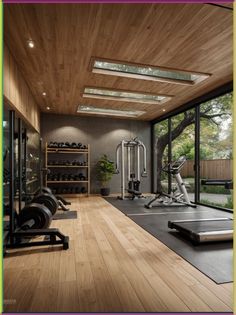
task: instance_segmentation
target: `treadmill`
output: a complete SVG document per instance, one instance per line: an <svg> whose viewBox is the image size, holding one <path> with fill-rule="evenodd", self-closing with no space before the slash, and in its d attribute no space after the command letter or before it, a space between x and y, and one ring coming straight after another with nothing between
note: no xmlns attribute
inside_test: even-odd
<svg viewBox="0 0 236 315"><path fill-rule="evenodd" d="M229 241L233 241L233 219L224 217L226 218L216 218L188 220L168 221L168 228L175 229L187 238L191 240L194 245L202 243L210 242ZM202 180L202 185L224 185L226 189L233 189L233 181L206 180Z"/></svg>

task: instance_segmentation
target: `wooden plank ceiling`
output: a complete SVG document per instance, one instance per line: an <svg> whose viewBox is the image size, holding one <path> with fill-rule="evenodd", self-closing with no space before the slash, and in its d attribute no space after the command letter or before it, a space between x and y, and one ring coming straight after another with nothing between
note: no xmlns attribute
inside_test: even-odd
<svg viewBox="0 0 236 315"><path fill-rule="evenodd" d="M50 106L51 112L75 115L79 104L96 106L106 108L143 110L147 113L137 119L151 120L162 115L164 108L169 111L199 96L232 80L232 10L206 4L10 4L4 6L4 29L5 41L16 60L34 96L42 111L47 111L45 107ZM191 86L118 77L92 73L88 66L93 56L116 60L168 67L212 74L209 78L198 84ZM171 100L162 105L125 102L110 100L83 98L82 94L84 86L90 86L111 88L158 94L175 95ZM32 50L26 45L29 39L34 40L35 46ZM42 94L43 90L48 94L45 98Z"/></svg>

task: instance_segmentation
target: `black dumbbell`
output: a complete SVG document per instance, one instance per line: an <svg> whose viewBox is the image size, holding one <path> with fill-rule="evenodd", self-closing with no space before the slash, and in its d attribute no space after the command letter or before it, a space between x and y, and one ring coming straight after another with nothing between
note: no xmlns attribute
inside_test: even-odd
<svg viewBox="0 0 236 315"><path fill-rule="evenodd" d="M81 188L81 193L86 193L86 188L84 187Z"/></svg>
<svg viewBox="0 0 236 315"><path fill-rule="evenodd" d="M54 146L54 142L51 141L48 145L48 148L53 148Z"/></svg>
<svg viewBox="0 0 236 315"><path fill-rule="evenodd" d="M79 179L82 180L86 180L86 177L81 173L79 173Z"/></svg>
<svg viewBox="0 0 236 315"><path fill-rule="evenodd" d="M80 180L79 175L75 174L77 175L74 175L74 179L75 181L79 181Z"/></svg>

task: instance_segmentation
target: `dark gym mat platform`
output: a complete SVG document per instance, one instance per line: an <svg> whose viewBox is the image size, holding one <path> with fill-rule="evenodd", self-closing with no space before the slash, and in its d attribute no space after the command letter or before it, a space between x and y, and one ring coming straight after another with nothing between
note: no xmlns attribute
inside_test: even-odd
<svg viewBox="0 0 236 315"><path fill-rule="evenodd" d="M77 217L77 211L65 211L64 213L64 211L60 213L56 213L53 217L53 220L70 219L76 219Z"/></svg>
<svg viewBox="0 0 236 315"><path fill-rule="evenodd" d="M177 232L168 228L168 221L173 220L217 218L226 217L232 218L233 214L224 211L216 210L203 206L199 206L196 208L180 206L178 207L161 207L149 209L144 208L144 204L148 202L149 198L131 200L127 199L123 200L119 200L115 197L106 197L105 200L106 200L126 215L136 223L163 243L199 270L218 284L225 283L233 281L233 242L225 242L202 244L194 247L191 242L184 238Z"/></svg>

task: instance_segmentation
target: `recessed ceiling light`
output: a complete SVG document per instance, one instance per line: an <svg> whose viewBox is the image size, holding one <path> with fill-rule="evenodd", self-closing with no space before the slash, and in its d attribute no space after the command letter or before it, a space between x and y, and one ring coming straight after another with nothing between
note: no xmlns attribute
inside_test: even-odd
<svg viewBox="0 0 236 315"><path fill-rule="evenodd" d="M171 96L167 95L150 94L150 93L135 92L120 90L115 90L103 88L85 87L83 95L83 97L91 98L106 99L119 101L130 102L135 102L151 104L161 104L171 99Z"/></svg>
<svg viewBox="0 0 236 315"><path fill-rule="evenodd" d="M45 96L47 95L46 92L43 92L42 95Z"/></svg>
<svg viewBox="0 0 236 315"><path fill-rule="evenodd" d="M183 70L175 69L159 66L151 66L133 63L127 62L115 61L108 60L101 58L93 58L92 68L92 72L95 73L124 77L138 79L156 81L166 82L176 84L193 85L200 82L204 80L211 75L207 73L201 73L187 70Z"/></svg>
<svg viewBox="0 0 236 315"><path fill-rule="evenodd" d="M145 111L133 110L121 110L115 109L103 108L91 106L83 105L79 105L77 111L79 113L87 113L99 115L113 116L132 117L134 118L142 115L146 113Z"/></svg>
<svg viewBox="0 0 236 315"><path fill-rule="evenodd" d="M47 110L50 110L50 107L46 107Z"/></svg>
<svg viewBox="0 0 236 315"><path fill-rule="evenodd" d="M27 43L28 43L28 47L33 48L34 48L34 41L32 40L28 40Z"/></svg>
<svg viewBox="0 0 236 315"><path fill-rule="evenodd" d="M162 109L163 112L167 111L165 110L167 109Z"/></svg>

